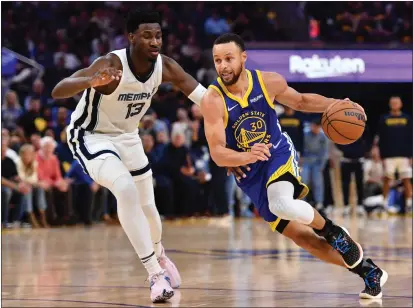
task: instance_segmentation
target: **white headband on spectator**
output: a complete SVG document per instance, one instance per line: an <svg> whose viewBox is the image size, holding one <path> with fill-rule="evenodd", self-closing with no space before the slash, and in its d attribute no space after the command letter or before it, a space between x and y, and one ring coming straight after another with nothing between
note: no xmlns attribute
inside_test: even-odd
<svg viewBox="0 0 413 308"><path fill-rule="evenodd" d="M207 90L205 87L200 84L198 84L198 85L188 97L190 100L199 106L200 106L202 98L206 92Z"/></svg>

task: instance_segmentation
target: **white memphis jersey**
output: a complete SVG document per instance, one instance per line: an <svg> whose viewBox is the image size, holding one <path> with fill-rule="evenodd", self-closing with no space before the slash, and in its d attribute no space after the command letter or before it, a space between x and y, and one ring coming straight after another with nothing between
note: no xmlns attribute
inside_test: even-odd
<svg viewBox="0 0 413 308"><path fill-rule="evenodd" d="M85 90L75 110L72 114L69 130L78 130L98 134L118 135L126 133L137 133L139 122L150 106L152 97L156 92L162 81L162 58L159 54L154 67L153 72L147 80L138 81L131 69L132 63L128 49L122 49L110 52L119 57L122 63L123 71L121 79L115 91L109 95L104 95L99 93L92 88Z"/></svg>

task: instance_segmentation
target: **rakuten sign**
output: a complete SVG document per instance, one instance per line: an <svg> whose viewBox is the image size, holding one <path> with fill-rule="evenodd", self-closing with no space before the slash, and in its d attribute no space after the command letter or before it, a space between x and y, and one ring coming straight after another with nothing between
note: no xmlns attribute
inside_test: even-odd
<svg viewBox="0 0 413 308"><path fill-rule="evenodd" d="M333 50L249 50L248 54L247 67L253 69L258 69L268 71L275 71L286 77L287 81L298 82L412 82L412 55L411 51L405 50L387 51L389 50L345 50L341 51Z"/></svg>

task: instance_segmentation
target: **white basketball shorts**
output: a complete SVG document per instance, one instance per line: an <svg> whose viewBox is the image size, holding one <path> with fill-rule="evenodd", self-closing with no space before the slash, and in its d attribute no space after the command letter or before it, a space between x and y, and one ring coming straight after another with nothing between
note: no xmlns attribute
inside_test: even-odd
<svg viewBox="0 0 413 308"><path fill-rule="evenodd" d="M94 134L81 129L74 129L70 125L67 132L68 138L68 144L74 156L79 162L85 171L95 182L99 183L98 174L104 160L109 156L113 156L119 158L133 177L134 181L138 181L143 179L152 175L148 159L144 151L141 140L138 133L123 134L115 136L100 134ZM118 170L112 168L111 173L108 177L112 178L116 178L116 174ZM100 176L106 176L101 174Z"/></svg>

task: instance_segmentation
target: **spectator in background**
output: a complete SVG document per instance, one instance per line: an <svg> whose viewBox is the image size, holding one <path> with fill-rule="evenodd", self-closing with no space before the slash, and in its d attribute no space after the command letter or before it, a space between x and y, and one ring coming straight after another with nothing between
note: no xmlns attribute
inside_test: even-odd
<svg viewBox="0 0 413 308"><path fill-rule="evenodd" d="M176 113L177 115L177 122L172 123L172 129L170 129L174 132L178 132L182 133L185 137L185 146L190 147L192 143L192 132L191 125L187 110L183 108L178 108Z"/></svg>
<svg viewBox="0 0 413 308"><path fill-rule="evenodd" d="M201 50L197 44L194 36L189 36L186 43L182 45L181 50L182 55L189 58L193 57L195 55L200 53L201 51Z"/></svg>
<svg viewBox="0 0 413 308"><path fill-rule="evenodd" d="M2 140L1 149L1 157L2 161L1 166L1 190L2 226L6 228L13 227L18 227L23 213L24 208L23 196L28 194L32 188L19 178L15 162L6 155L8 147L8 140ZM12 223L10 225L9 222L10 202L12 198L14 194L17 200L13 209L13 214L11 218Z"/></svg>
<svg viewBox="0 0 413 308"><path fill-rule="evenodd" d="M56 80L61 80L67 77L71 74L70 70L66 68L65 63L65 56L61 56L57 58L57 61L53 68L51 69L49 73L44 76L46 83L47 83L51 93L51 91L55 84Z"/></svg>
<svg viewBox="0 0 413 308"><path fill-rule="evenodd" d="M100 40L99 40L96 45L96 51L89 57L89 61L88 65L92 64L96 59L104 55L105 55L105 47L102 41Z"/></svg>
<svg viewBox="0 0 413 308"><path fill-rule="evenodd" d="M28 213L30 222L33 228L38 228L39 224L33 212L33 196L36 201L36 204L39 211L40 219L40 224L45 228L49 227L46 217L46 212L47 204L44 190L47 186L47 183L38 180L38 164L36 160L36 154L33 146L29 144L25 144L20 149L20 158L17 165L18 176L22 181L31 186L31 191L23 197L25 205L24 211Z"/></svg>
<svg viewBox="0 0 413 308"><path fill-rule="evenodd" d="M342 152L341 161L341 174L342 190L344 201L344 215L350 215L351 207L349 204L349 191L352 173L355 175L357 196L358 203L357 208L357 213L360 215L366 214L363 205L364 196L363 195L364 191L363 168L364 158L371 148L371 142L368 135L368 131L367 128L361 138L351 144L345 145L337 145L337 148Z"/></svg>
<svg viewBox="0 0 413 308"><path fill-rule="evenodd" d="M140 132L142 135L147 134L152 134L155 138L158 132L163 131L167 134L168 134L168 128L165 122L157 118L157 114L152 110L148 110L148 111L142 119L140 127Z"/></svg>
<svg viewBox="0 0 413 308"><path fill-rule="evenodd" d="M156 136L156 134L154 126L155 122L154 117L150 114L145 114L142 119L140 125L139 132L141 136L145 135L146 134L150 134L154 136Z"/></svg>
<svg viewBox="0 0 413 308"><path fill-rule="evenodd" d="M307 185L311 183L311 186L315 203L315 207L319 210L323 210L324 196L324 185L323 170L328 160L328 154L329 146L327 137L324 134L321 129L321 122L319 118L314 118L311 123L310 131L304 134L304 143L303 152L301 158L303 168L302 175L302 181Z"/></svg>
<svg viewBox="0 0 413 308"><path fill-rule="evenodd" d="M157 133L156 138L156 142L158 146L166 146L169 142L169 137L167 133L163 131L161 131Z"/></svg>
<svg viewBox="0 0 413 308"><path fill-rule="evenodd" d="M48 221L54 221L55 223L56 218L63 219L67 219L69 215L69 211L67 207L67 194L69 186L69 183L62 178L58 159L55 154L53 154L56 147L56 143L51 137L43 137L41 140L41 147L37 154L38 170L38 176L39 180L45 182L45 186L44 187L48 195L50 212L49 210L50 219L48 216Z"/></svg>
<svg viewBox="0 0 413 308"><path fill-rule="evenodd" d="M29 107L27 112L23 114L18 120L17 123L23 130L26 138L29 138L32 134L36 133L40 133L45 131L47 127L47 123L41 110L41 105L39 97L31 97Z"/></svg>
<svg viewBox="0 0 413 308"><path fill-rule="evenodd" d="M64 107L59 107L58 109L56 123L53 130L54 131L55 139L57 142L61 142L61 137L63 131L65 134L65 131L64 131L68 123L67 119L68 115L67 109Z"/></svg>
<svg viewBox="0 0 413 308"><path fill-rule="evenodd" d="M74 157L73 159L73 154L70 149L68 145L67 140L66 128L65 128L61 131L60 136L60 141L61 141L57 146L55 152L55 153L60 163L60 167L62 175L66 175L66 174L69 170L72 164Z"/></svg>
<svg viewBox="0 0 413 308"><path fill-rule="evenodd" d="M18 97L15 91L11 90L10 90L6 92L4 102L2 105L2 112L1 116L2 122L2 126L8 129L9 130L14 130L17 126L16 122L22 113L22 109L19 103Z"/></svg>
<svg viewBox="0 0 413 308"><path fill-rule="evenodd" d="M91 179L90 176L84 173L83 169L80 164L77 160L73 160L70 168L65 177L67 179L69 179L72 184L72 189L73 203L76 207L77 212L81 220L86 226L90 226L92 223L92 213L93 197L99 189L100 186Z"/></svg>
<svg viewBox="0 0 413 308"><path fill-rule="evenodd" d="M64 66L67 70L72 71L76 70L80 67L81 63L77 56L74 54L68 51L68 44L64 43L61 43L59 47L59 51L54 54L54 62L57 66L59 58L63 57L65 65Z"/></svg>
<svg viewBox="0 0 413 308"><path fill-rule="evenodd" d="M216 36L218 36L222 34L230 31L230 28L227 21L224 18L220 17L216 10L214 10L211 16L212 17L207 18L205 22L204 28L207 35Z"/></svg>
<svg viewBox="0 0 413 308"><path fill-rule="evenodd" d="M173 128L171 138L172 142L166 147L164 159L165 159L165 166L169 171L168 173L174 184L174 191L175 199L174 206L177 214L183 216L191 216L196 210L195 206L197 205L198 201L199 186L197 182L194 178L195 173L195 169L192 164L187 147L185 147L185 135L181 130Z"/></svg>
<svg viewBox="0 0 413 308"><path fill-rule="evenodd" d="M301 120L298 116L295 110L286 106L284 108L284 113L279 117L279 121L283 131L285 131L290 137L293 142L296 150L300 156L302 152L303 148L304 132L303 124Z"/></svg>
<svg viewBox="0 0 413 308"><path fill-rule="evenodd" d="M396 171L403 182L407 211L411 211L412 205L412 185L411 181L412 175L412 161L413 151L412 147L413 133L412 118L407 114L402 112L402 102L400 97L395 96L390 98L389 104L390 108L390 113L384 116L380 119L378 132L374 142L379 145L380 155L383 160L385 176L383 186L384 207L388 209L388 202L387 198L390 190L390 181L394 179Z"/></svg>
<svg viewBox="0 0 413 308"><path fill-rule="evenodd" d="M194 103L191 107L191 111L193 120L190 125L192 130L192 147L195 148L200 148L203 146L208 146L205 134L204 123L202 114L199 106L195 104Z"/></svg>
<svg viewBox="0 0 413 308"><path fill-rule="evenodd" d="M44 42L40 42L37 47L35 53L35 58L38 63L42 65L47 69L51 69L54 65L53 54L49 51L47 46ZM55 79L58 80L60 79Z"/></svg>
<svg viewBox="0 0 413 308"><path fill-rule="evenodd" d="M5 144L7 145L6 150L6 157L10 158L14 162L16 163L18 161L19 157L17 153L12 149L8 146L10 141L10 137L9 130L5 128L2 128L2 137L1 141Z"/></svg>
<svg viewBox="0 0 413 308"><path fill-rule="evenodd" d="M41 107L45 107L47 104L47 99L48 97L45 91L45 85L43 81L41 79L37 78L33 83L31 93L25 98L24 105L27 111L27 109L29 109L30 102L32 98L36 98L40 100L40 103Z"/></svg>
<svg viewBox="0 0 413 308"><path fill-rule="evenodd" d="M365 199L364 199L363 203L366 208L367 212L371 211L372 207L382 206L383 202L383 197L382 192L384 172L383 171L383 165L380 159L379 148L376 146L371 149L371 157L365 160L363 167L364 178L364 191L363 195Z"/></svg>
<svg viewBox="0 0 413 308"><path fill-rule="evenodd" d="M40 150L41 144L41 135L37 133L35 133L30 136L30 142L34 147L34 149L36 153Z"/></svg>
<svg viewBox="0 0 413 308"><path fill-rule="evenodd" d="M154 130L156 134L157 134L162 131L166 133L167 134L169 134L169 130L166 122L158 118L158 116L156 112L152 110L151 109L151 114L154 120Z"/></svg>
<svg viewBox="0 0 413 308"><path fill-rule="evenodd" d="M166 144L162 144L155 145L154 137L150 134L143 134L142 139L143 147L146 154L151 165L151 168L153 172L154 184L154 190L156 205L161 215L168 219L175 217L174 206L174 186L172 181L166 171L167 169L163 160L166 147ZM165 134L161 130L160 134Z"/></svg>

